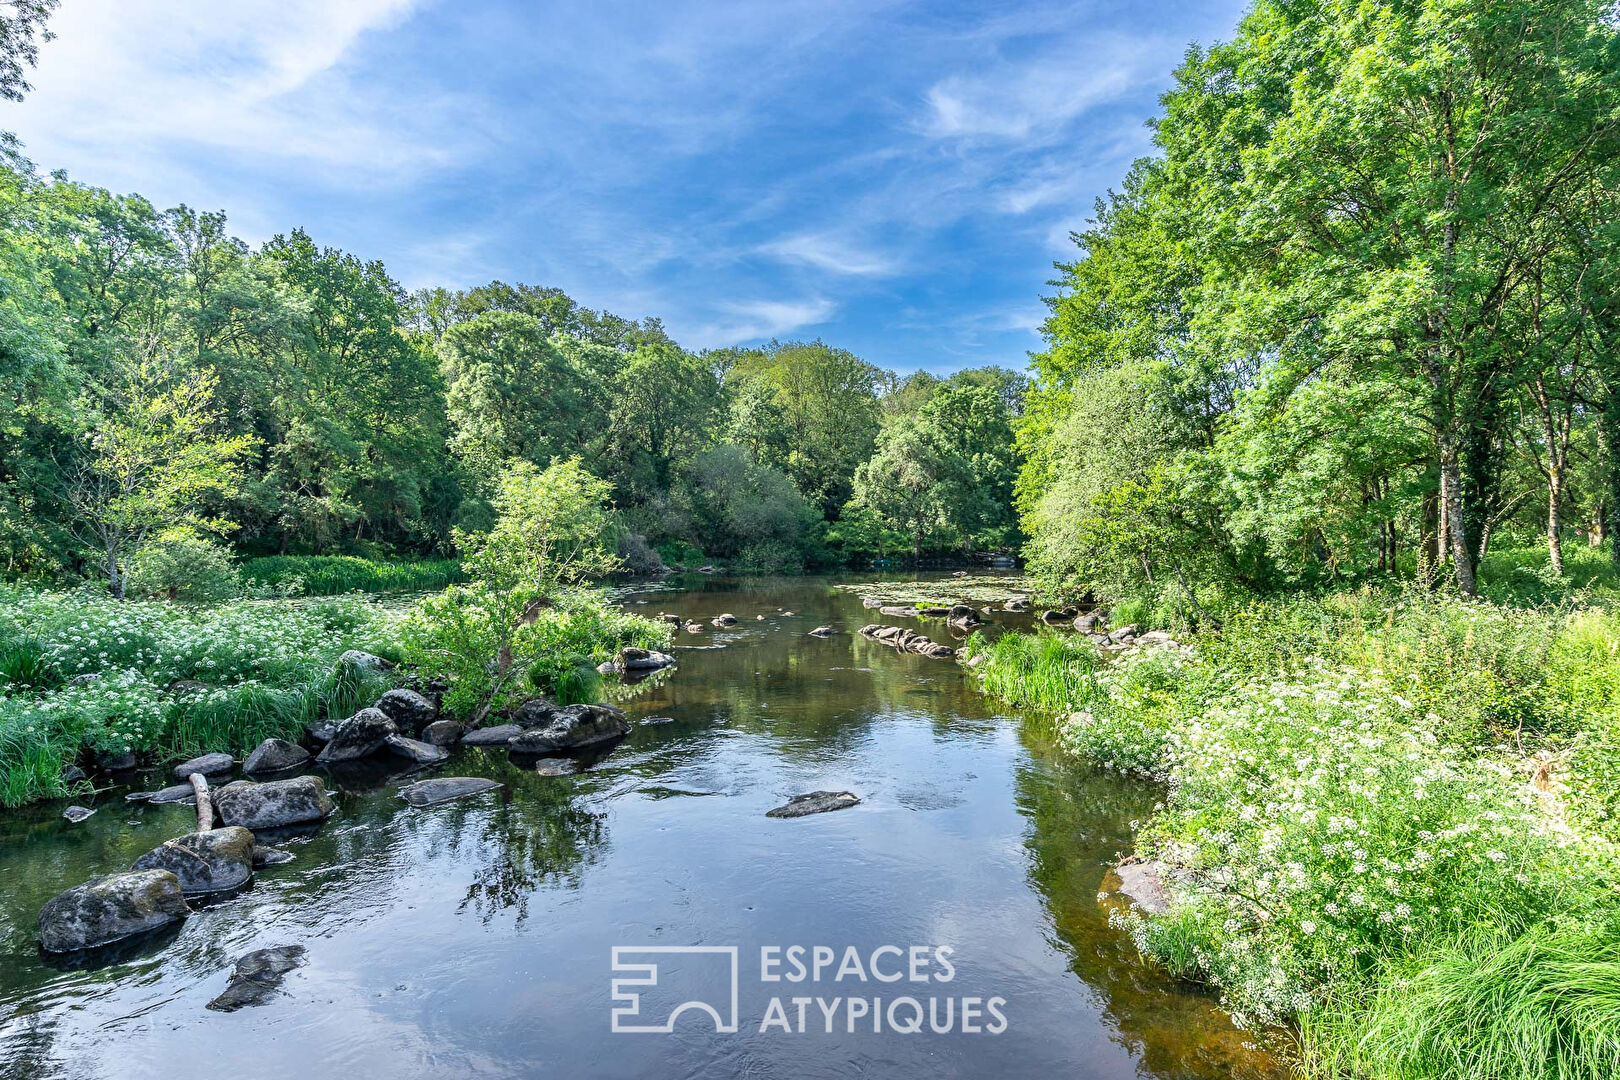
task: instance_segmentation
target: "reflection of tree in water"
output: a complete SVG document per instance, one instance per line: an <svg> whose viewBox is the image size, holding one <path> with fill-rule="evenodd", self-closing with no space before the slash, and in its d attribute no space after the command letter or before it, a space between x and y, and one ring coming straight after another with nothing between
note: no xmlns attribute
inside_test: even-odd
<svg viewBox="0 0 1620 1080"><path fill-rule="evenodd" d="M1128 936L1108 926L1108 912L1097 898L1109 865L1132 848L1130 821L1150 816L1162 790L1105 773L1081 771L1056 764L1055 751L1038 725L1031 725L1024 737L1035 759L1017 777L1018 806L1034 825L1026 840L1031 881L1042 898L1055 935L1070 958L1070 970L1099 994L1115 1040L1129 1049L1139 1062L1142 1075L1170 1080L1234 1077L1243 1080L1270 1080L1286 1074L1267 1054L1253 1049L1254 1034L1236 1030L1211 997L1193 985L1175 979L1139 956Z"/></svg>
<svg viewBox="0 0 1620 1080"><path fill-rule="evenodd" d="M606 848L605 814L581 805L572 795L568 777L532 777L551 792L547 794L525 791L523 804L509 803L490 818L485 839L491 857L478 869L458 910L471 910L487 923L501 911L511 909L519 926L527 919L530 895L543 888L579 888L584 867L595 862Z"/></svg>

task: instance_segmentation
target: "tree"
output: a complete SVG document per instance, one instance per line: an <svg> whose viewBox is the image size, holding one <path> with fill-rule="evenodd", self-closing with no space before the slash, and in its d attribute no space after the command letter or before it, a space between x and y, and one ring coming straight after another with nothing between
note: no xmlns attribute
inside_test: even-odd
<svg viewBox="0 0 1620 1080"><path fill-rule="evenodd" d="M493 502L497 520L488 533L455 532L471 582L425 600L414 614L406 632L407 653L427 671L452 680L447 706L454 715L470 714L473 727L512 693L536 657L522 647L525 628L534 625L543 609L559 602L566 590L615 571L620 565L616 552L616 526L607 500L611 486L587 472L575 457L541 469L526 461L514 461L502 474Z"/></svg>
<svg viewBox="0 0 1620 1080"><path fill-rule="evenodd" d="M38 64L38 43L52 40L54 36L45 26L46 20L58 5L58 0L10 0L0 7L0 98L19 102L31 87L26 81L26 70Z"/></svg>
<svg viewBox="0 0 1620 1080"><path fill-rule="evenodd" d="M967 460L954 449L940 429L917 418L905 417L890 422L880 434L874 456L857 468L853 482L852 506L871 512L883 525L911 537L914 560L921 557L925 539L937 531L950 528L957 517L957 506L974 496L973 480Z"/></svg>
<svg viewBox="0 0 1620 1080"><path fill-rule="evenodd" d="M211 399L217 382L211 370L178 372L155 361L131 361L120 368L118 381L104 392L87 438L88 452L73 479L69 493L80 538L97 553L113 597L125 596L124 562L157 531L181 526L218 532L230 530L231 523L206 516L202 510L207 497L227 494L242 478L241 462L254 448L252 436L219 434L220 416Z"/></svg>

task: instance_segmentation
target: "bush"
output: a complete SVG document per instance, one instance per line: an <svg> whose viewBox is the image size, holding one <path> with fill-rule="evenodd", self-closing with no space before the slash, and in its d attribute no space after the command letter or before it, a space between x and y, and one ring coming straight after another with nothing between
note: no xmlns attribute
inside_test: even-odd
<svg viewBox="0 0 1620 1080"><path fill-rule="evenodd" d="M216 601L237 595L241 589L241 579L228 548L223 544L191 532L172 531L162 534L138 550L127 567L126 594L191 602Z"/></svg>
<svg viewBox="0 0 1620 1080"><path fill-rule="evenodd" d="M1620 1025L1612 994L1595 988L1612 975L1614 930L1583 930L1612 903L1617 776L1620 620L1603 611L1525 610L1425 593L1367 589L1319 598L1297 598L1230 611L1222 631L1194 638L1192 651L1134 652L1106 661L1078 639L1043 633L972 644L986 690L1063 716L1059 741L1071 752L1111 767L1168 781L1167 800L1138 836L1137 851L1164 864L1173 905L1163 916L1120 916L1142 950L1177 973L1209 980L1246 1024L1299 1021L1308 1058L1369 1078L1609 1076ZM1535 979L1511 981L1484 971L1493 993L1466 982L1468 964L1511 955L1502 973L1545 959Z"/></svg>

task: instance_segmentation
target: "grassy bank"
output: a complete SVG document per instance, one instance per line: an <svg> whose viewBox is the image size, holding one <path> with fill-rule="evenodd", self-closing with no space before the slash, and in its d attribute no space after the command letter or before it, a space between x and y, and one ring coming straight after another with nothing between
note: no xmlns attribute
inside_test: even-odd
<svg viewBox="0 0 1620 1080"><path fill-rule="evenodd" d="M1418 592L1368 591L1258 604L1228 614L1222 633L1189 639L1190 650L1134 653L1104 664L1087 642L1050 633L974 642L986 691L1056 715L1066 749L1107 767L1168 782L1164 808L1140 828L1138 854L1162 862L1173 907L1164 915L1124 920L1144 952L1180 973L1212 982L1238 1016L1254 1024L1297 1022L1309 1071L1378 1079L1598 1077L1620 1074L1620 941L1615 849L1620 823L1620 618L1605 609L1567 605L1525 609Z"/></svg>
<svg viewBox="0 0 1620 1080"><path fill-rule="evenodd" d="M393 612L361 599L245 601L193 606L147 601L115 601L96 591L52 592L0 584L0 807L71 795L82 783L64 775L70 764L89 769L113 756L133 752L146 764L208 751L247 752L268 736L299 740L311 719L350 716L398 680L337 663L342 652L356 648L395 661L417 657L425 674L455 679L455 666L433 667L443 658L487 660L464 636L478 637L467 617L455 626L427 617L446 594L425 598L407 612ZM611 609L589 594L581 594L527 624L514 646L526 666L517 695L543 693L565 701L594 700L601 688L593 667L625 644L664 644L668 633L661 625Z"/></svg>
<svg viewBox="0 0 1620 1080"><path fill-rule="evenodd" d="M460 562L456 559L426 560L376 560L350 556L268 556L247 560L242 567L243 578L266 590L282 589L304 596L333 596L352 592L371 593L438 590L465 579Z"/></svg>

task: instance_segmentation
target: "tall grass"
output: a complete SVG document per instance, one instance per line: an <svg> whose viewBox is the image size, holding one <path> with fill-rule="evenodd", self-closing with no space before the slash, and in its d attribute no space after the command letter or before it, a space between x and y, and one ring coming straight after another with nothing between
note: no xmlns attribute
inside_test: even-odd
<svg viewBox="0 0 1620 1080"><path fill-rule="evenodd" d="M1081 707L1095 692L1095 673L1098 666L1098 652L1083 640L1048 632L1030 634L1005 634L989 642L976 632L968 643L970 657L981 670L985 692L1010 703L1049 713Z"/></svg>
<svg viewBox="0 0 1620 1080"><path fill-rule="evenodd" d="M350 556L268 556L248 560L243 567L243 577L270 589L297 585L304 596L331 596L354 592L371 593L435 590L465 580L459 560L382 561Z"/></svg>
<svg viewBox="0 0 1620 1080"><path fill-rule="evenodd" d="M1304 1026L1312 1071L1375 1080L1506 1080L1609 1080L1620 1075L1620 923L1612 916L1592 924L1542 925L1514 938L1483 930L1426 951L1390 975L1367 1001L1307 1016Z"/></svg>

